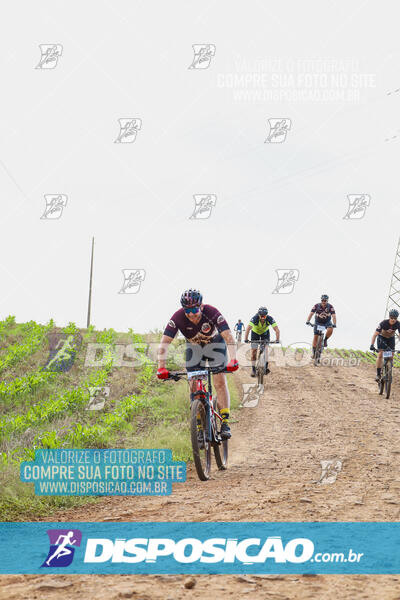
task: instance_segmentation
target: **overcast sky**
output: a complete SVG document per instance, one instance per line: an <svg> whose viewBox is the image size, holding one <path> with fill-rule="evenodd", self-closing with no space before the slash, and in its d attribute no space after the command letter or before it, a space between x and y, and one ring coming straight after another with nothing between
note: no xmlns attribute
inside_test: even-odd
<svg viewBox="0 0 400 600"><path fill-rule="evenodd" d="M351 2L194 1L142 2L116 0L75 2L49 1L9 3L2 16L0 64L2 83L0 119L1 255L0 319L14 313L18 321L54 319L59 326L71 321L85 327L86 319L91 236L95 236L95 251L92 320L96 327L143 332L162 327L179 306L180 293L189 286L201 289L205 302L217 306L233 326L238 317L246 321L264 304L280 326L284 344L310 340L310 330L304 326L310 307L327 292L339 316L332 346L367 349L375 324L383 318L399 232L400 211L398 197L400 78L399 71L399 2ZM138 293L120 293L124 269L145 269L145 278ZM300 275L291 293L272 293L277 285L277 269L297 269ZM217 199L208 219L191 218L196 194L209 194ZM67 201L58 218L43 218L46 195L66 195ZM136 139L115 144L120 132L119 119L140 119ZM365 195L366 206L363 218L345 218L349 195ZM269 119L287 119L288 133L269 142ZM210 60L198 61L193 69L194 44L210 44ZM54 45L54 61L44 62L40 44Z"/></svg>

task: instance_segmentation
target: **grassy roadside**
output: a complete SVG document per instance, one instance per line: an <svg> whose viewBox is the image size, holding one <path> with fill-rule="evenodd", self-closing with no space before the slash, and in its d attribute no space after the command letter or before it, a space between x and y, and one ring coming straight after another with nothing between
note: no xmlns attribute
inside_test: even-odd
<svg viewBox="0 0 400 600"><path fill-rule="evenodd" d="M191 461L191 451L189 427L189 402L187 381L160 383L155 376L155 366L144 363L138 370L126 367L113 368L107 383L111 388L110 401L105 409L88 415L82 408L69 416L65 411L50 423L39 423L20 434L11 442L34 448L37 439L40 447L52 447L50 443L53 439L65 440L66 447L162 448L171 448L175 460ZM35 496L33 484L22 483L19 479L19 462L4 461L0 466L0 521L33 521L49 517L57 511L72 508L99 501L102 497L67 497ZM68 374L57 375L57 380L52 380L51 385L41 388L39 397L46 399L48 391L73 385L77 388L87 373L84 367L85 345L83 345L74 367ZM80 423L86 423L86 430L97 431L103 422L111 422L119 412L125 419L116 421L117 426L111 426L99 436L85 439L81 436L82 443L68 444L71 433L80 427ZM239 395L233 376L227 375L233 412L239 403ZM43 349L41 354L37 352L34 360L30 357L28 369L33 370L45 361L48 349ZM39 404L37 390L26 393L25 411L32 403ZM118 334L112 333L117 342L128 342L138 338L137 334ZM8 380L23 373L23 368L19 362L8 375ZM15 408L18 414L25 408L22 399ZM18 341L15 329L10 338L11 343ZM24 328L18 325L18 334L24 332ZM152 333L149 339L153 342L156 334ZM171 362L168 368L177 368ZM125 403L129 409L125 411Z"/></svg>

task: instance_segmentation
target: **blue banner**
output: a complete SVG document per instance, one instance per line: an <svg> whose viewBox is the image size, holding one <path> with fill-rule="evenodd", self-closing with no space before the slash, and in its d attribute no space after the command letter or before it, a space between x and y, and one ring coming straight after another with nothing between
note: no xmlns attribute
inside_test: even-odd
<svg viewBox="0 0 400 600"><path fill-rule="evenodd" d="M0 550L0 574L72 573L77 574L244 574L271 573L294 574L298 573L333 574L400 574L400 523L285 523L229 522L189 523L185 522L109 523L36 523L1 523Z"/></svg>

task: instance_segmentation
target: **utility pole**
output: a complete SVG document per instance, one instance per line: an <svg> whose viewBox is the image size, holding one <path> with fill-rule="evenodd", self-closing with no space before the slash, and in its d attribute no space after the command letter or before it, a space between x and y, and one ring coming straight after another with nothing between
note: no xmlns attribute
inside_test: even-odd
<svg viewBox="0 0 400 600"><path fill-rule="evenodd" d="M394 308L398 309L400 313L400 238L399 238L397 247L395 257L391 280L387 302L386 307L385 317L387 317L390 310Z"/></svg>
<svg viewBox="0 0 400 600"><path fill-rule="evenodd" d="M91 314L91 310L92 288L93 268L94 246L94 237L92 237L91 254L90 272L89 289L88 307L87 318L87 328L89 328L90 324Z"/></svg>

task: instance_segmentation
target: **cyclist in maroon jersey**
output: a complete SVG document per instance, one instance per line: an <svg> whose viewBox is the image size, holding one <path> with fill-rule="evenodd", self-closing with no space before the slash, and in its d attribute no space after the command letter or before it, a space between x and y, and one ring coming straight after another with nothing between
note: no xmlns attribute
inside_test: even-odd
<svg viewBox="0 0 400 600"><path fill-rule="evenodd" d="M208 361L210 367L225 367L229 371L236 371L239 365L236 359L236 345L228 324L223 316L214 306L203 304L201 292L194 289L187 289L181 296L181 308L173 314L166 327L160 343L158 354L158 365L157 378L166 379L169 375L166 364L167 349L179 330L186 339L185 361L187 371L196 371L202 369ZM223 420L221 427L221 437L227 439L231 437L229 421L230 398L225 373L213 374L213 382L217 393L218 407ZM228 363L228 352L231 359Z"/></svg>
<svg viewBox="0 0 400 600"><path fill-rule="evenodd" d="M317 325L324 325L326 328L326 332L324 340L324 347L327 347L328 340L331 336L333 332L333 328L336 328L336 313L334 308L328 301L330 297L324 293L321 297L321 302L314 305L307 318L306 325L311 325L310 320L314 314L315 315L314 324L314 334L312 348L314 357L318 339L317 330Z"/></svg>

